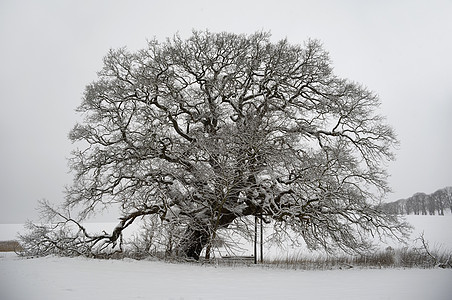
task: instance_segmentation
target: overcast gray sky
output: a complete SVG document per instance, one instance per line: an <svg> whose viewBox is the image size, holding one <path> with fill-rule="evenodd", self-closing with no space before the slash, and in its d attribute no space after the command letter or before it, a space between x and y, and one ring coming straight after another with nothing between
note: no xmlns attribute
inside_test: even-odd
<svg viewBox="0 0 452 300"><path fill-rule="evenodd" d="M308 38L319 38L330 53L336 74L363 84L380 95L382 102L382 112L395 129L401 142L396 161L387 165L391 176L389 181L394 190L387 200L406 198L419 191L431 193L438 189L452 184L452 0L328 1L244 1L170 1L65 1L1 0L0 5L0 212L0 223L18 223L37 218L35 209L37 200L45 198L54 203L62 202L64 186L71 183L71 176L68 172L67 160L73 147L66 136L79 117L74 110L80 102L85 85L96 79L96 72L102 67L102 59L109 49L126 46L132 51L146 46L146 40L155 37L161 40L178 32L184 37L189 35L192 29L208 29L213 32L224 31L240 33L252 33L259 30L271 31L275 40L287 37L290 42L300 44Z"/></svg>

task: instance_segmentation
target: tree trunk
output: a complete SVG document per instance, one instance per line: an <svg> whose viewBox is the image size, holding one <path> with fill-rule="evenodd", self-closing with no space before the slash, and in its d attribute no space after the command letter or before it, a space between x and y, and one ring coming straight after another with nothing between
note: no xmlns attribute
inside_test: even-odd
<svg viewBox="0 0 452 300"><path fill-rule="evenodd" d="M196 260L199 260L202 250L206 245L209 241L208 229L194 226L191 226L186 229L185 236L179 245L178 248L180 255L188 258L192 258Z"/></svg>
<svg viewBox="0 0 452 300"><path fill-rule="evenodd" d="M178 251L180 255L188 258L192 258L196 260L199 260L202 251L204 247L212 242L211 239L214 239L216 233L219 228L225 228L229 226L234 220L236 216L232 214L224 214L216 220L215 226L210 227L207 225L195 224L191 225L186 229L184 238L180 243L178 247ZM211 247L205 253L210 257ZM210 235L212 232L212 236Z"/></svg>

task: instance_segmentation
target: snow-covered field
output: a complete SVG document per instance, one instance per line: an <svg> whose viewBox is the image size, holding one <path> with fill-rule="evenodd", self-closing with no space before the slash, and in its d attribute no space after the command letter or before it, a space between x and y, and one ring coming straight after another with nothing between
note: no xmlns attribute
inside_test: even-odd
<svg viewBox="0 0 452 300"><path fill-rule="evenodd" d="M175 299L305 299L451 299L452 293L451 287L452 269L369 269L361 270L357 269L322 271L309 271L274 269L255 267L219 267L184 264L172 264L152 261L114 260L93 260L82 258L70 258L48 257L36 259L21 259L10 254L0 254L0 298L5 300L26 299L43 300L98 299Z"/></svg>
<svg viewBox="0 0 452 300"><path fill-rule="evenodd" d="M452 269L359 269L315 271L290 270L250 266L221 266L186 264L173 264L154 261L114 260L95 260L83 258L71 258L49 257L33 259L21 259L13 253L0 253L0 300L29 299L37 300L104 299L172 299L176 300L185 299L317 299L452 299ZM452 215L443 217L433 216L409 216L408 220L415 228L412 237L416 238L422 231L432 247L452 249ZM0 225L0 240L15 239L17 231L21 231L22 226L8 225Z"/></svg>

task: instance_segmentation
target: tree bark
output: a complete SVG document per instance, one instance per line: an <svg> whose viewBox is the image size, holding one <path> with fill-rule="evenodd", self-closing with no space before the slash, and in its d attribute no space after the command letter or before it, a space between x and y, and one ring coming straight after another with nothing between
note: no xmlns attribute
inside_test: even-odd
<svg viewBox="0 0 452 300"><path fill-rule="evenodd" d="M186 230L184 239L180 242L178 251L183 257L192 258L196 260L199 260L202 250L206 245L209 241L208 227L194 226L189 226Z"/></svg>
<svg viewBox="0 0 452 300"><path fill-rule="evenodd" d="M225 213L218 218L214 227L210 225L206 224L194 224L190 226L186 229L184 238L180 243L178 247L178 251L180 255L188 258L192 258L198 261L201 253L205 246L211 243L211 239L214 239L217 231L220 228L225 228L229 226L237 217L233 214L229 213ZM209 248L206 252L207 257L205 258L210 258L211 249Z"/></svg>

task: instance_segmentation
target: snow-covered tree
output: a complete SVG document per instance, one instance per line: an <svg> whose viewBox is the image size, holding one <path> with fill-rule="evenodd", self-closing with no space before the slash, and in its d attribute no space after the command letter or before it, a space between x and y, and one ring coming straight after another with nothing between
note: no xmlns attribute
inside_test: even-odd
<svg viewBox="0 0 452 300"><path fill-rule="evenodd" d="M389 191L384 163L393 159L392 149L397 142L394 132L377 111L380 103L377 95L361 85L334 75L328 54L318 40L308 40L303 46L290 44L287 40L272 42L270 34L261 32L250 35L194 31L186 40L176 36L163 42L150 40L146 49L131 53L125 49L111 50L104 60L104 67L98 74L98 80L88 85L79 110L85 121L74 126L69 136L80 148L74 151L69 163L75 175L73 185L68 188L64 209L81 211L78 222L108 206L120 205L120 222L112 233L88 238L80 226L79 235L84 237L83 245L112 244L118 242L122 230L138 218L157 217L162 226L179 230L176 252L187 257L198 259L203 249L208 248L220 229L237 228L230 225L248 216L255 216L282 229L299 234L310 248L339 249L355 251L365 250L368 245L366 237L370 234L389 234L401 238L405 225L394 216L380 210L377 205L382 196ZM48 212L66 222L73 220L47 206Z"/></svg>

